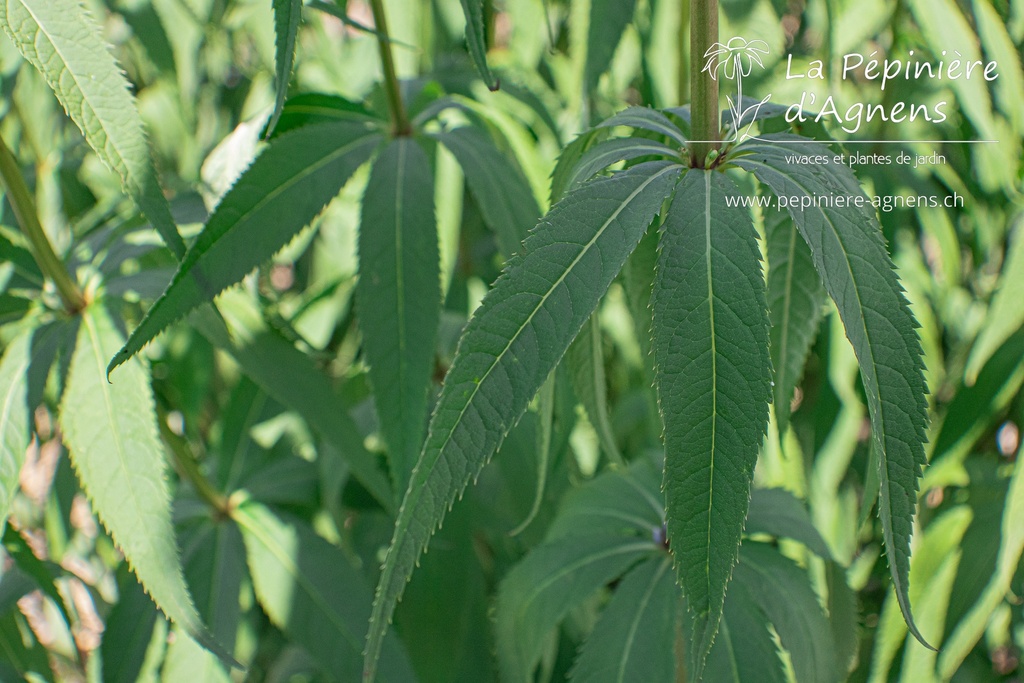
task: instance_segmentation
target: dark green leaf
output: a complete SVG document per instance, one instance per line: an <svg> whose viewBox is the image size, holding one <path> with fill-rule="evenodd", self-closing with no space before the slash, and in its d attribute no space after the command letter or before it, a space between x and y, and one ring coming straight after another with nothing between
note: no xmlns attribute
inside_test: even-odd
<svg viewBox="0 0 1024 683"><path fill-rule="evenodd" d="M703 679L713 683L746 683L753 681L760 683L787 683L788 679L766 617L750 587L739 581L738 576L730 588L718 634L706 662ZM747 549L744 545L741 558Z"/></svg>
<svg viewBox="0 0 1024 683"><path fill-rule="evenodd" d="M836 645L836 655L842 671L851 672L857 664L857 656L860 648L859 611L856 594L848 584L845 568L835 562L825 562L825 573L828 590L827 610L834 641Z"/></svg>
<svg viewBox="0 0 1024 683"><path fill-rule="evenodd" d="M60 565L48 560L42 560L37 557L21 534L9 525L3 533L3 547L15 565L41 592L52 600L69 626L73 623L65 605L64 597L60 593L55 582L64 572Z"/></svg>
<svg viewBox="0 0 1024 683"><path fill-rule="evenodd" d="M82 314L79 333L60 410L60 422L73 464L95 511L150 596L167 617L185 629L194 638L229 663L233 660L207 634L185 585L171 521L171 503L165 475L163 447L158 438L154 401L147 371L139 359L128 363L112 385L106 379L105 360L122 344L122 336L101 304L94 304Z"/></svg>
<svg viewBox="0 0 1024 683"><path fill-rule="evenodd" d="M878 449L881 475L880 514L893 583L901 609L913 635L923 641L912 619L908 595L909 553L919 476L925 461L923 445L927 420L922 354L915 321L903 294L870 202L860 206L830 207L819 199L833 196L864 197L851 171L843 164L800 165L787 162L787 155L820 155L831 161L833 154L820 145L788 144L800 138L782 133L739 148L748 153L735 159L736 164L752 172L778 196L811 198L810 208L790 207L790 214L810 248L816 269L836 306L860 365L871 421L874 446Z"/></svg>
<svg viewBox="0 0 1024 683"><path fill-rule="evenodd" d="M142 123L126 79L105 46L101 32L77 0L11 0L0 4L0 25L11 38L22 54L43 76L97 155L120 176L124 187L160 234L171 251L179 258L185 253L185 246L178 232L154 170Z"/></svg>
<svg viewBox="0 0 1024 683"><path fill-rule="evenodd" d="M587 56L585 68L585 86L588 91L594 91L602 74L608 70L617 47L626 28L632 20L637 0L592 0L590 7L590 17L587 42Z"/></svg>
<svg viewBox="0 0 1024 683"><path fill-rule="evenodd" d="M369 375L384 438L387 445L395 490L404 493L421 447L426 426L428 395L433 369L441 300L437 227L434 214L434 184L429 158L419 145L409 138L400 138L389 143L376 160L364 195L358 247L360 274L356 289L360 326L364 339L363 349L369 364Z"/></svg>
<svg viewBox="0 0 1024 683"><path fill-rule="evenodd" d="M109 370L113 369L134 355L167 326L201 304L211 301L223 290L239 281L283 246L300 230L311 223L351 176L368 158L381 139L364 125L346 122L304 127L275 139L223 198L194 244L190 247L170 285L132 334L123 349L110 361Z"/></svg>
<svg viewBox="0 0 1024 683"><path fill-rule="evenodd" d="M796 681L812 683L831 683L845 679L845 669L839 666L831 629L812 588L808 574L775 550L763 544L750 543L745 545L735 573L736 584L742 583L759 605L776 632L782 645L789 653Z"/></svg>
<svg viewBox="0 0 1024 683"><path fill-rule="evenodd" d="M143 666L157 620L158 612L142 587L123 563L118 573L118 600L106 619L100 649L102 664L102 680L111 683L135 683Z"/></svg>
<svg viewBox="0 0 1024 683"><path fill-rule="evenodd" d="M765 210L765 227L767 239L768 271L767 297L771 327L770 336L772 361L775 372L774 405L780 433L784 433L789 422L791 401L823 313L825 293L814 267L811 253L788 213L773 206Z"/></svg>
<svg viewBox="0 0 1024 683"><path fill-rule="evenodd" d="M571 678L572 683L629 683L637 680L646 683L674 683L676 662L674 648L676 616L680 598L668 557L658 556L632 570L619 585L577 659Z"/></svg>
<svg viewBox="0 0 1024 683"><path fill-rule="evenodd" d="M528 182L521 172L494 144L483 132L467 126L436 134L434 137L452 153L464 171L466 182L476 202L484 221L495 234L503 254L508 257L520 251L520 246L530 230L536 225L541 213Z"/></svg>
<svg viewBox="0 0 1024 683"><path fill-rule="evenodd" d="M722 173L691 169L680 184L663 225L653 299L654 319L654 347L658 390L665 429L665 485L668 535L692 620L691 667L698 679L721 618L727 585L737 558L758 450L766 429L771 391L771 363L768 350L768 322L759 248L750 215L745 209L727 206L726 198L739 196L737 187Z"/></svg>
<svg viewBox="0 0 1024 683"><path fill-rule="evenodd" d="M615 138L597 143L583 154L573 168L566 183L566 188L571 191L600 171L619 161L629 161L640 157L653 156L672 159L680 157L678 151L658 141L626 137L628 138Z"/></svg>
<svg viewBox="0 0 1024 683"><path fill-rule="evenodd" d="M677 179L681 167L665 163L649 163L586 185L559 202L525 242L522 255L514 257L486 297L464 333L431 422L428 438L396 522L395 532L379 584L369 636L366 664L367 678L371 680L387 624L416 561L449 506L486 464L586 321L659 210Z"/></svg>
<svg viewBox="0 0 1024 683"><path fill-rule="evenodd" d="M649 131L666 137L684 147L687 143L686 137L680 129L660 111L646 107L634 106L621 111L598 125L603 128L609 128L623 126Z"/></svg>
<svg viewBox="0 0 1024 683"><path fill-rule="evenodd" d="M492 91L498 89L499 83L491 72L487 63L487 57L486 32L483 19L484 7L483 0L461 0L466 22L465 35L468 49L473 62L478 72L485 83Z"/></svg>
<svg viewBox="0 0 1024 683"><path fill-rule="evenodd" d="M254 587L259 601L273 622L309 653L331 679L344 683L359 680L361 670L364 636L371 605L369 586L340 549L330 544L298 521L286 521L259 503L249 501L235 510L234 518L241 528ZM395 639L387 639L379 681L416 681L404 652Z"/></svg>
<svg viewBox="0 0 1024 683"><path fill-rule="evenodd" d="M273 129L267 128L267 133L273 137L277 137L289 131L309 125L334 122L358 122L387 123L377 117L362 105L339 96L319 93L307 93L291 97L285 102L279 118Z"/></svg>
<svg viewBox="0 0 1024 683"><path fill-rule="evenodd" d="M507 574L499 588L496 606L496 635L499 666L504 683L524 683L530 680L550 634L570 610L639 561L654 554L658 550L652 541L613 535L600 534L573 537L570 542L558 541L537 547Z"/></svg>
<svg viewBox="0 0 1024 683"><path fill-rule="evenodd" d="M268 131L272 132L275 128L283 109L294 61L297 35L301 17L302 0L273 0L273 4L276 51L275 55L276 67L276 89L275 107L268 126Z"/></svg>
<svg viewBox="0 0 1024 683"><path fill-rule="evenodd" d="M572 380L574 391L585 409L588 417L596 432L606 456L611 462L621 465L625 463L616 443L607 408L607 392L600 326L596 312L570 347L567 356L568 363L572 372Z"/></svg>
<svg viewBox="0 0 1024 683"><path fill-rule="evenodd" d="M781 538L787 538L801 542L810 550L823 559L831 559L831 554L827 545L815 527L804 504L791 493L783 489L756 489L752 492L745 532L749 534L762 533Z"/></svg>

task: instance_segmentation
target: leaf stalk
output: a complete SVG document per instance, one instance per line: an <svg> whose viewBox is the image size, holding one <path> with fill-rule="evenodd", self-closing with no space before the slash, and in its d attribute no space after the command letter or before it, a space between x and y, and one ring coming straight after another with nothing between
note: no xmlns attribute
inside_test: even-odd
<svg viewBox="0 0 1024 683"><path fill-rule="evenodd" d="M34 202L20 169L17 161L4 141L0 137L0 178L19 225L29 242L31 252L44 275L52 280L67 312L73 315L84 309L87 304L84 294L73 279L62 261L57 255L40 223Z"/></svg>
<svg viewBox="0 0 1024 683"><path fill-rule="evenodd" d="M385 12L382 0L371 0L371 7L376 30L375 34L377 39L385 81L384 85L393 128L393 134L397 137L407 137L413 132L401 94L390 43L391 43Z"/></svg>
<svg viewBox="0 0 1024 683"><path fill-rule="evenodd" d="M180 476L189 481L201 499L220 514L226 518L231 516L231 504L228 497L216 489L202 473L189 445L184 438L176 433L168 426L166 411L160 410L158 419L160 432L171 454L174 465Z"/></svg>
<svg viewBox="0 0 1024 683"><path fill-rule="evenodd" d="M719 33L718 22L718 0L691 0L689 9L690 25L690 75L692 124L691 167L704 168L709 154L720 149L719 93L717 80L713 76L713 70L704 70L704 56L710 48L718 42Z"/></svg>

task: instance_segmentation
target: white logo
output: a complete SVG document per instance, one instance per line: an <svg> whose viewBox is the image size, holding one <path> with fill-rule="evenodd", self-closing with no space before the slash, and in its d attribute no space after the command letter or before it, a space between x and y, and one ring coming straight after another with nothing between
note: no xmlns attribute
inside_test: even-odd
<svg viewBox="0 0 1024 683"><path fill-rule="evenodd" d="M740 37L734 37L725 44L716 41L705 53L704 57L706 61L702 71L707 73L716 81L720 72L725 79L736 81L737 93L735 100L730 96L726 95L732 119L733 138L724 142L740 142L754 136L748 132L755 122L759 108L770 100L770 95L747 107L743 107L743 77L751 75L755 62L761 69L765 67L760 57L769 55L769 48L766 42L762 40L748 41ZM741 136L740 129L744 128Z"/></svg>

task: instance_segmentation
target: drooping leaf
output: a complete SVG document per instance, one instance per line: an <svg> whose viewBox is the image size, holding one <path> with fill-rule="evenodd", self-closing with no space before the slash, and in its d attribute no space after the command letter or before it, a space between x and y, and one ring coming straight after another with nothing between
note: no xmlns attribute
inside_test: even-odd
<svg viewBox="0 0 1024 683"><path fill-rule="evenodd" d="M267 128L266 133L272 137L277 137L289 131L309 125L332 122L373 122L379 125L387 125L386 121L380 118L360 104L337 95L331 95L320 93L303 93L287 99L275 126L271 129Z"/></svg>
<svg viewBox="0 0 1024 683"><path fill-rule="evenodd" d="M974 385L981 370L993 355L1024 323L1024 307L1020 304L1024 296L1024 228L1024 223L1013 233L997 290L995 294L981 330L971 350L965 372L966 382L970 385Z"/></svg>
<svg viewBox="0 0 1024 683"><path fill-rule="evenodd" d="M654 321L653 337L658 392L665 429L665 484L668 537L693 624L689 654L691 670L698 679L721 618L727 585L737 558L758 450L766 429L771 391L771 364L768 349L768 323L760 254L752 221L746 209L727 206L726 197L738 196L738 189L723 173L690 170L681 182L663 225L653 299Z"/></svg>
<svg viewBox="0 0 1024 683"><path fill-rule="evenodd" d="M572 169L565 183L566 190L571 191L600 171L619 161L627 161L646 156L655 156L665 158L678 158L678 152L667 145L658 141L627 137L628 138L615 138L597 143L584 152Z"/></svg>
<svg viewBox="0 0 1024 683"><path fill-rule="evenodd" d="M744 585L755 599L778 635L780 642L789 654L796 680L818 683L834 683L845 678L845 670L839 667L832 632L811 585L809 575L790 560L764 544L751 543L744 546L740 562L736 569L735 581Z"/></svg>
<svg viewBox="0 0 1024 683"><path fill-rule="evenodd" d="M484 133L472 127L466 126L436 134L435 138L449 150L463 169L466 182L487 225L495 234L502 252L507 257L519 252L522 242L537 223L541 212L528 182L521 172L494 144Z"/></svg>
<svg viewBox="0 0 1024 683"><path fill-rule="evenodd" d="M371 606L370 588L342 551L317 535L301 522L286 520L259 503L251 501L238 507L233 515L242 532L256 595L274 624L286 632L293 641L303 646L330 678L341 683L359 680L365 631ZM387 639L379 680L391 682L412 682L416 680L405 654L395 639Z"/></svg>
<svg viewBox="0 0 1024 683"><path fill-rule="evenodd" d="M599 320L595 313L568 350L567 358L572 374L573 387L593 426L607 458L612 462L621 465L625 462L615 440L607 407L607 390Z"/></svg>
<svg viewBox="0 0 1024 683"><path fill-rule="evenodd" d="M304 127L275 139L222 199L194 244L189 249L171 283L108 366L112 370L139 351L166 327L201 304L211 301L224 289L236 283L287 243L298 232L312 222L350 177L369 157L381 138L364 125L345 122Z"/></svg>
<svg viewBox="0 0 1024 683"><path fill-rule="evenodd" d="M661 474L647 461L642 459L633 463L625 470L606 470L599 476L585 485L566 494L558 514L548 530L546 541L577 535L580 529L585 529L590 533L616 533L654 539L660 534L664 520L664 504L660 489Z"/></svg>
<svg viewBox="0 0 1024 683"><path fill-rule="evenodd" d="M538 394L537 407L537 425L535 431L535 457L537 465L537 471L535 491L532 504L526 518L509 532L509 536L516 536L523 532L533 521L539 512L544 499L552 446L552 427L555 402L555 393L556 373L552 372L542 386Z"/></svg>
<svg viewBox="0 0 1024 683"><path fill-rule="evenodd" d="M551 632L571 609L641 560L653 555L657 548L652 541L618 535L590 534L575 537L568 542L554 542L539 546L505 576L499 588L495 611L498 662L503 681L507 683L525 683L530 680Z"/></svg>
<svg viewBox="0 0 1024 683"><path fill-rule="evenodd" d="M31 418L34 407L28 406L28 371L31 360L32 329L25 329L8 344L0 361L0 533L4 528L13 498L19 486L19 477L31 437Z"/></svg>
<svg viewBox="0 0 1024 683"><path fill-rule="evenodd" d="M10 0L0 4L0 26L11 38L21 53L42 75L97 155L120 176L124 188L158 231L170 250L179 258L185 253L185 246L174 223L154 169L142 123L127 81L104 44L101 32L77 0Z"/></svg>
<svg viewBox="0 0 1024 683"><path fill-rule="evenodd" d="M998 77L994 83L997 102L1000 109L1013 123L1018 133L1024 132L1024 71L1021 67L1021 57L1019 52L1007 30L1007 24L989 0L973 0L972 4L979 36L986 55L991 60L999 64Z"/></svg>
<svg viewBox="0 0 1024 683"><path fill-rule="evenodd" d="M791 493L783 489L756 489L752 492L746 526L746 534L763 533L782 538L787 538L801 542L810 550L823 559L831 559L831 554L824 540L814 526L809 513L802 502Z"/></svg>
<svg viewBox="0 0 1024 683"><path fill-rule="evenodd" d="M421 147L409 138L397 138L385 148L375 162L363 200L359 239L359 278L356 290L359 318L375 401L388 451L396 491L404 492L420 450L427 421L427 402L432 373L441 303L438 239L433 203L434 185L430 161Z"/></svg>
<svg viewBox="0 0 1024 683"><path fill-rule="evenodd" d="M678 143L681 147L685 147L687 140L684 134L671 120L658 110L639 106L632 106L618 113L599 124L599 128L608 128L623 126L644 130L668 137L672 141Z"/></svg>
<svg viewBox="0 0 1024 683"><path fill-rule="evenodd" d="M235 299L221 304L228 326L207 307L196 312L192 319L198 330L217 346L225 349L237 360L247 376L277 401L299 413L311 427L343 454L352 472L387 512L395 511L394 497L386 477L377 466L372 455L367 451L357 426L346 411L329 379L308 356L274 330L267 327L253 304Z"/></svg>
<svg viewBox="0 0 1024 683"><path fill-rule="evenodd" d="M114 683L135 683L143 666L157 620L158 612L142 587L122 563L118 576L118 599L106 620L100 650L102 661L102 680Z"/></svg>
<svg viewBox="0 0 1024 683"><path fill-rule="evenodd" d="M632 20L637 0L592 0L590 7L590 17L587 41L587 57L585 67L585 86L588 92L595 89L602 74L608 70L617 47L626 28Z"/></svg>
<svg viewBox="0 0 1024 683"><path fill-rule="evenodd" d="M672 683L676 680L674 644L676 615L681 596L675 582L669 557L659 555L631 571L619 585L581 651L570 678L573 683L628 683L635 680L650 683Z"/></svg>
<svg viewBox="0 0 1024 683"><path fill-rule="evenodd" d="M171 521L171 503L164 472L163 447L158 438L154 402L147 372L140 360L130 361L111 385L106 378L106 360L122 344L122 336L101 303L95 303L83 312L60 411L60 425L74 466L93 509L119 547L148 594L167 617L228 663L234 660L207 635L185 585Z"/></svg>
<svg viewBox="0 0 1024 683"><path fill-rule="evenodd" d="M367 648L366 678L371 681L389 618L416 561L448 507L488 461L585 322L670 193L681 167L666 163L648 163L585 186L563 199L540 223L486 297L464 333L431 422L429 434L396 523L395 531L378 587Z"/></svg>
<svg viewBox="0 0 1024 683"><path fill-rule="evenodd" d="M789 422L791 401L824 310L825 293L813 264L811 253L788 213L773 206L765 210L765 224L768 260L767 298L769 309L771 354L774 371L774 409L780 433L784 433Z"/></svg>
<svg viewBox="0 0 1024 683"><path fill-rule="evenodd" d="M269 133L274 130L282 111L287 94L287 88L294 62L298 29L301 20L302 0L273 0L274 24L275 31L276 93L274 110L267 128Z"/></svg>
<svg viewBox="0 0 1024 683"><path fill-rule="evenodd" d="M490 70L487 60L486 32L483 19L484 13L484 0L461 0L466 22L465 36L469 53L479 74L490 90L498 90L499 83Z"/></svg>
<svg viewBox="0 0 1024 683"><path fill-rule="evenodd" d="M611 131L605 128L593 128L580 134L562 148L551 176L550 200L553 205L567 193L575 187L569 187L577 166L585 153L598 143L608 137Z"/></svg>
<svg viewBox="0 0 1024 683"><path fill-rule="evenodd" d="M870 203L836 208L815 199L835 195L862 197L863 193L851 171L842 164L798 165L787 162L786 155L809 154L833 158L825 146L790 144L796 137L784 134L767 136L768 142L754 142L738 148L749 153L735 158L736 164L752 172L777 195L810 198L811 207L792 207L789 212L810 250L821 280L836 306L859 362L871 420L873 441L879 455L881 486L879 506L887 555L898 600L912 633L921 639L912 619L908 597L909 547L919 478L925 461L923 446L927 417L921 347L914 320L902 291Z"/></svg>

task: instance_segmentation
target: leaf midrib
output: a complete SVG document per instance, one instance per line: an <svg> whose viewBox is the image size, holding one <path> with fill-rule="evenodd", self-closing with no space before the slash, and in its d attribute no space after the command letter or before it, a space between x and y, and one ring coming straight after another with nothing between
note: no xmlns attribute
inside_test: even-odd
<svg viewBox="0 0 1024 683"><path fill-rule="evenodd" d="M398 363L400 379L398 386L399 399L397 405L401 415L402 426L405 427L411 417L404 413L408 398L406 394L408 375L408 366L405 310L403 234L403 217L405 193L404 180L406 172L405 164L407 153L407 144L416 144L408 141L399 141L398 146L397 171L395 189L395 200L396 204L394 228L395 246L396 319L399 354ZM402 428L400 449L404 468L408 463L404 462L408 447L406 430Z"/></svg>
<svg viewBox="0 0 1024 683"><path fill-rule="evenodd" d="M704 558L709 611L712 592L710 561L712 542L712 524L715 495L714 481L717 428L717 351L714 302L714 285L712 269L711 224L711 171L704 171L705 183L705 257L709 307L709 318L711 353L711 375L712 381L711 396L712 400L711 415L711 437L708 493L709 497L706 553Z"/></svg>
<svg viewBox="0 0 1024 683"><path fill-rule="evenodd" d="M626 664L629 658L640 622L650 600L662 577L669 565L669 559L665 558L661 563L638 604L637 609L626 636L617 678L617 683L625 683Z"/></svg>

